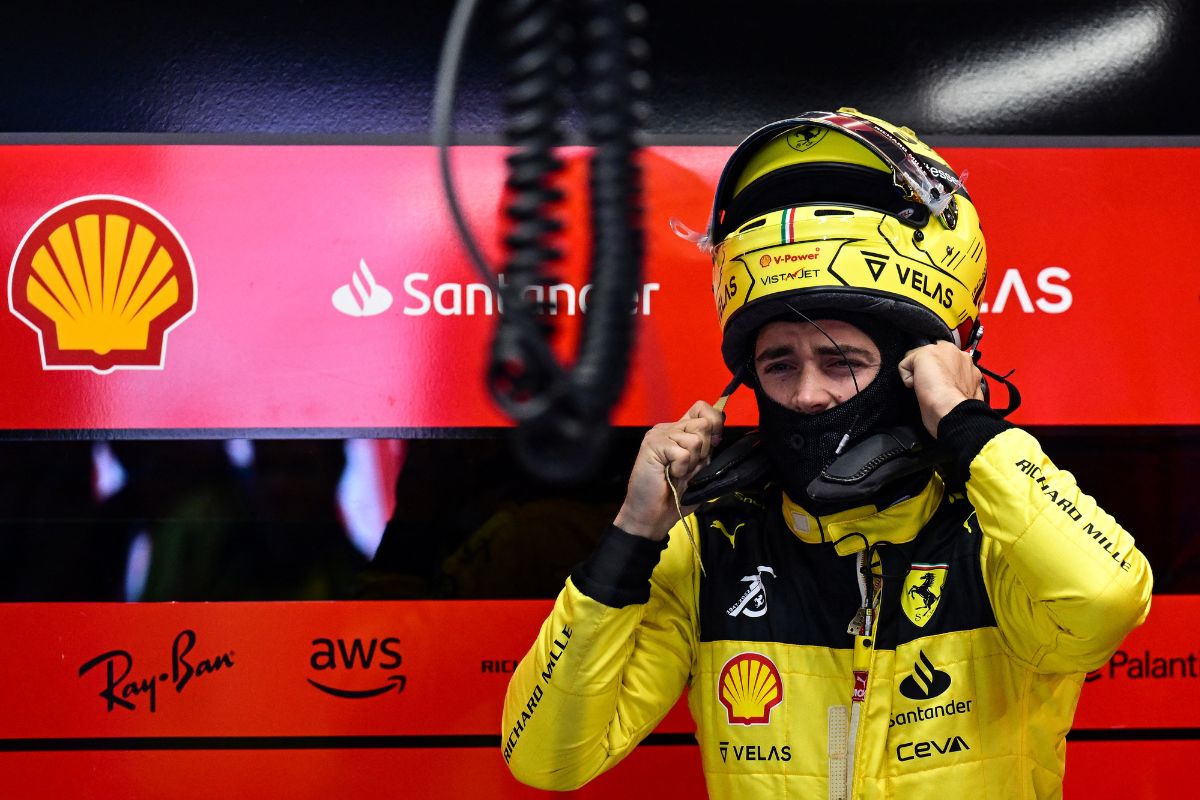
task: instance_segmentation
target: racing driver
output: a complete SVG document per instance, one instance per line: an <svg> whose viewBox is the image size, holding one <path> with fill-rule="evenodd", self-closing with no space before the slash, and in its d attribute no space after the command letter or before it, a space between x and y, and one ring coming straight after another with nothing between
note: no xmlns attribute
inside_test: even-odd
<svg viewBox="0 0 1200 800"><path fill-rule="evenodd" d="M700 400L679 421L657 425L644 436L619 514L588 560L577 566L508 687L503 714L502 755L518 780L546 789L572 790L616 764L653 730L686 688L709 793L712 797L913 798L935 789L953 797L1052 798L1062 796L1066 741L1085 673L1101 666L1149 611L1152 575L1130 535L1046 457L1036 440L988 405L975 357L987 254L976 208L952 168L910 131L850 109L808 113L758 129L737 148L721 173L708 232L724 362L758 400L759 428L718 452L724 413Z"/></svg>

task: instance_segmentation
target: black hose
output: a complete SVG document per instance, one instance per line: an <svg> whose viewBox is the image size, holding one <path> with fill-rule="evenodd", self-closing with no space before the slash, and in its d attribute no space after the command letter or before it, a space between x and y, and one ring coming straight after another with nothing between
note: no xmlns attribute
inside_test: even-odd
<svg viewBox="0 0 1200 800"><path fill-rule="evenodd" d="M438 152L439 173L444 197L453 222L473 266L485 282L495 291L498 287L496 279L480 249L463 213L452 176L450 157L453 128L452 122L456 88L464 50L476 8L476 0L458 0L452 14L440 57L433 103L433 140Z"/></svg>
<svg viewBox="0 0 1200 800"><path fill-rule="evenodd" d="M575 482L592 474L604 451L609 428L608 416L624 389L634 334L630 303L640 286L644 246L641 224L641 182L635 137L646 117L648 44L640 37L646 17L644 8L621 0L585 0L569 6L580 14L574 27L565 19L566 0L505 0L501 7L503 45L507 55L505 140L509 146L506 215L510 223L503 283L492 274L462 212L452 180L449 153L455 85L477 0L458 0L444 44L434 103L434 135L445 196L455 225L476 269L500 296L504 308L494 337L487 383L499 406L517 422L517 451L530 471L545 480ZM583 47L589 141L593 146L590 175L592 225L591 258L591 296L574 365L568 370L556 360L551 343L555 331L546 304L547 288L557 282L552 266L562 258L555 242L563 228L555 213L563 194L553 184L563 165L554 152L562 140L559 124L572 63L573 30Z"/></svg>
<svg viewBox="0 0 1200 800"><path fill-rule="evenodd" d="M496 331L487 383L500 406L517 422L516 448L527 468L545 481L574 482L591 475L604 453L609 428L608 415L624 390L634 333L630 302L639 288L642 270L641 183L635 135L645 117L647 44L636 35L645 23L643 9L613 0L585 0L577 5L586 92L587 132L592 148L589 185L592 217L591 294L574 365L569 370L558 363L551 348L554 316L545 307L546 288L557 282L552 268L562 257L554 242L563 226L554 213L563 196L553 183L563 166L553 153L562 140L559 124L570 66L571 33L560 0L506 0L502 10L509 69L506 78L506 143L514 149L508 160L508 258L505 265L504 312ZM540 286L542 302L532 299Z"/></svg>
<svg viewBox="0 0 1200 800"><path fill-rule="evenodd" d="M630 302L640 286L645 240L641 222L642 184L635 137L644 122L647 83L645 42L637 36L646 21L643 8L605 0L588 0L582 4L589 17L583 31L588 54L585 63L589 139L594 145L590 174L592 206L592 308L586 318L579 355L572 377L581 400L592 414L603 417L616 404L624 388L634 333Z"/></svg>
<svg viewBox="0 0 1200 800"><path fill-rule="evenodd" d="M512 149L507 159L507 202L504 210L511 226L506 236L505 285L502 290L504 312L496 329L488 378L489 389L502 409L520 424L534 424L551 412L566 376L550 349L553 317L547 314L544 288L556 282L553 270L562 253L553 243L563 228L554 211L564 196L554 182L563 164L554 154L562 139L558 121L563 109L563 94L567 68L567 33L559 0L508 0L501 6L502 44L507 60L505 106L506 116L505 143ZM541 287L541 302L535 293Z"/></svg>

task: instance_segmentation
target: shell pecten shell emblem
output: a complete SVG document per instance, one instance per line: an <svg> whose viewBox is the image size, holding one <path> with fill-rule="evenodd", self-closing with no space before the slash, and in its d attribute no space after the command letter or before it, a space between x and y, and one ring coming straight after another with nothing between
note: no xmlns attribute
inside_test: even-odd
<svg viewBox="0 0 1200 800"><path fill-rule="evenodd" d="M727 711L729 724L755 725L770 723L771 710L783 700L783 684L776 665L766 656L758 653L746 652L737 655L727 661L720 673L718 681L718 698Z"/></svg>
<svg viewBox="0 0 1200 800"><path fill-rule="evenodd" d="M167 334L196 309L196 285L193 261L182 239L166 219L147 206L129 198L95 194L70 200L47 213L28 230L15 254L9 276L9 302L11 311L38 334L44 369L86 369L105 374L117 369L161 369L164 365Z"/></svg>

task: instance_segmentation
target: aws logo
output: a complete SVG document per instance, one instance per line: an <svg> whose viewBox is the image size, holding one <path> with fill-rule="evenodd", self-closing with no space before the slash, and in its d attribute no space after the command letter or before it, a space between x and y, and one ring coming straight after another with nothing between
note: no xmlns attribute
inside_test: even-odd
<svg viewBox="0 0 1200 800"><path fill-rule="evenodd" d="M397 670L403 661L398 648L400 641L396 636L380 639L374 638L367 640L356 638L352 640L320 638L311 641L314 649L310 657L311 668L322 673L320 682L309 677L308 682L322 692L342 699L365 699L378 696L394 690L402 694L406 685L406 675L398 674L384 676L379 672ZM367 682L364 672L376 686L366 688L350 688ZM341 686L328 685L335 682Z"/></svg>

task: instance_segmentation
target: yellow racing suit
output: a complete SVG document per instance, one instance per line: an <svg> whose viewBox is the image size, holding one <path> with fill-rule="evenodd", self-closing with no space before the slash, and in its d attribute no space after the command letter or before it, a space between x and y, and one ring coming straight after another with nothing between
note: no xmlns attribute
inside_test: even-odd
<svg viewBox="0 0 1200 800"><path fill-rule="evenodd" d="M653 730L686 688L709 793L714 798L914 798L935 790L950 798L1060 798L1065 764L1065 745L1085 672L1101 666L1149 611L1152 575L1131 536L1047 459L1034 437L994 416L981 402L966 401L945 417L938 439L959 456L917 494L885 508L867 506L816 519L772 488L740 492L705 505L686 520L699 537L694 549L680 523L661 544L609 529L590 558L575 570L509 685L502 719L502 754L517 779L544 789L572 789L615 765Z"/></svg>

